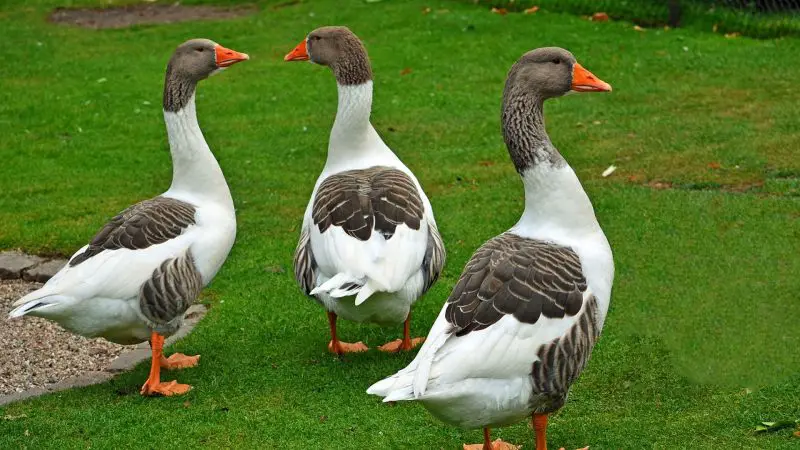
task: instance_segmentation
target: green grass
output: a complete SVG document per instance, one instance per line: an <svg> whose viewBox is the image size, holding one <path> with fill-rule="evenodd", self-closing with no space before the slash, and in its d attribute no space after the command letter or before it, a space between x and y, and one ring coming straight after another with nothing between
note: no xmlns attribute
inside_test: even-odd
<svg viewBox="0 0 800 450"><path fill-rule="evenodd" d="M626 20L648 28L661 28L665 26L674 26L673 20L677 17L679 27L709 32L740 34L757 38L772 38L788 36L800 37L800 13L795 9L786 9L779 11L776 5L772 11L764 12L759 11L753 6L749 8L738 8L731 6L732 2L708 0L676 0L680 5L674 18L671 6L674 0L469 0L490 7L496 7L518 12L537 6L545 10L590 16L598 12L605 12L613 20Z"/></svg>
<svg viewBox="0 0 800 450"><path fill-rule="evenodd" d="M0 247L66 256L82 245L110 216L132 203L166 190L171 174L160 108L163 70L173 47L189 37L206 36L253 58L202 84L197 98L201 125L227 176L238 208L239 232L232 254L204 298L213 308L194 333L173 349L204 355L200 367L178 373L179 380L196 386L186 397L146 399L136 394L148 371L145 364L102 385L60 393L0 408L0 448L384 448L457 449L462 442L479 442L480 431L453 429L434 420L419 404L384 405L363 392L369 384L405 366L414 355L389 356L372 352L339 361L326 353L327 329L323 311L300 293L291 276L291 259L306 201L325 158L326 141L337 103L333 78L323 67L282 63L282 57L313 28L325 24L347 24L364 39L373 61L376 83L373 123L388 143L417 174L431 198L449 252L443 277L415 310L414 333L425 334L472 251L485 240L510 227L521 213L522 188L505 151L499 129L500 96L507 69L525 50L556 44L570 49L584 66L615 87L610 95L573 95L546 106L549 134L582 178L615 253L617 271L610 316L592 361L548 431L553 446L605 448L798 448L788 431L763 436L751 433L760 420L800 419L799 243L800 213L796 85L800 40L733 40L689 30L635 32L629 23L592 23L575 16L550 13L498 15L459 1L354 2L344 9L335 2L300 3L277 8L267 1L257 15L230 21L141 26L125 30L91 31L48 24L43 18L56 1L14 2L0 10L0 34L5 40L0 92ZM341 323L341 336L374 346L397 337L402 330ZM531 432L522 424L496 431L496 436L531 448ZM608 179L599 175L611 163L619 167Z"/></svg>

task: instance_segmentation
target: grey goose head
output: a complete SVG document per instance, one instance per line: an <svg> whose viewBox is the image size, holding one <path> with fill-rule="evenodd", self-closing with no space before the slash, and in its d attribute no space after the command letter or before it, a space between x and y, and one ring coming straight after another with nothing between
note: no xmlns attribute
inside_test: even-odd
<svg viewBox="0 0 800 450"><path fill-rule="evenodd" d="M331 68L339 83L345 85L352 85L361 84L371 80L372 76L371 68L366 50L359 38L347 27L339 26L327 26L313 30L306 38L284 57L284 61L302 61L309 60L314 63L327 66Z"/></svg>
<svg viewBox="0 0 800 450"><path fill-rule="evenodd" d="M556 47L544 47L527 52L513 65L509 73L506 85L506 90L514 91L521 90L534 94L542 100L564 95L569 92L607 92L613 90L609 84L599 79L580 65L569 51Z"/></svg>
<svg viewBox="0 0 800 450"><path fill-rule="evenodd" d="M185 107L194 92L196 84L221 70L234 64L249 59L248 55L224 47L208 39L191 39L178 46L171 57L167 66L164 97L164 110L175 112Z"/></svg>
<svg viewBox="0 0 800 450"><path fill-rule="evenodd" d="M521 174L534 165L544 162L558 167L566 163L551 142L544 127L543 102L548 99L565 95L569 92L608 92L612 89L609 84L599 79L579 64L571 53L561 48L547 47L533 50L524 54L512 67L508 75L503 95L502 119L504 140L517 171Z"/></svg>

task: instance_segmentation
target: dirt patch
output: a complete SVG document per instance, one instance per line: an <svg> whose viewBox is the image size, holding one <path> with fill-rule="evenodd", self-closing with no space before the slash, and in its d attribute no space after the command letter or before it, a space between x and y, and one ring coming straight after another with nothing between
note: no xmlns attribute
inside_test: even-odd
<svg viewBox="0 0 800 450"><path fill-rule="evenodd" d="M219 20L240 17L255 13L259 9L254 5L247 5L231 7L199 6L184 6L179 4L165 5L143 5L139 4L107 8L82 8L78 9L66 8L56 8L49 17L50 22L60 23L92 29L123 28L144 24L158 24L200 20Z"/></svg>

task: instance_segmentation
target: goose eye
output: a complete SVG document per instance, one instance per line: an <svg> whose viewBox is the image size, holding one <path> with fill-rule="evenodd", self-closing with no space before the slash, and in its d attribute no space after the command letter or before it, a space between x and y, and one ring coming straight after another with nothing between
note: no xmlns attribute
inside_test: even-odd
<svg viewBox="0 0 800 450"><path fill-rule="evenodd" d="M204 51L204 48L202 47L200 47L195 49L197 50L195 51L202 52Z"/></svg>
<svg viewBox="0 0 800 450"><path fill-rule="evenodd" d="M558 58L556 58L552 60L552 63L555 64L560 64L561 62L562 61Z"/></svg>

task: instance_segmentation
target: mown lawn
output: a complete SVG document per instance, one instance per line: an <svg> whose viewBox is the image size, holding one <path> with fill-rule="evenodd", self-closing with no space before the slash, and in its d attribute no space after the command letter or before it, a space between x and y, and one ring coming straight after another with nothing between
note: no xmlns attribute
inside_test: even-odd
<svg viewBox="0 0 800 450"><path fill-rule="evenodd" d="M617 272L610 317L588 369L573 390L567 407L552 420L549 432L552 448L591 445L593 449L684 448L797 448L800 442L787 431L764 436L751 432L761 420L800 419L800 172L797 88L800 40L729 39L685 30L636 32L629 23L592 23L575 16L550 13L497 15L463 1L311 2L261 2L259 14L230 21L186 23L97 31L51 25L44 20L49 9L63 4L92 5L93 1L14 0L0 8L0 37L4 41L0 72L0 247L66 255L83 245L108 218L130 204L166 190L171 174L160 105L164 66L174 47L187 38L203 36L250 54L253 59L201 84L197 100L201 125L226 174L237 205L240 232L230 258L203 298L213 309L193 334L173 349L203 355L201 366L177 374L196 388L182 398L141 398L137 393L148 369L144 365L107 383L0 408L0 448L220 448L453 449L481 439L480 431L452 429L434 420L419 404L384 405L363 392L371 383L405 366L414 355L391 356L373 352L337 360L326 352L327 326L322 310L302 295L289 274L298 228L311 187L324 162L327 136L337 106L333 77L321 67L281 61L309 30L324 24L347 24L365 40L377 76L373 122L390 146L414 169L430 196L449 252L444 276L415 310L414 333L425 334L472 251L486 239L512 226L521 211L522 190L498 131L500 97L507 68L527 49L554 44L570 49L584 66L615 87L610 95L575 95L547 104L548 132L584 182L615 252ZM341 336L374 346L399 336L401 330L341 323ZM495 436L533 448L530 430L523 424L496 431ZM606 179L600 173L612 163L619 169Z"/></svg>

